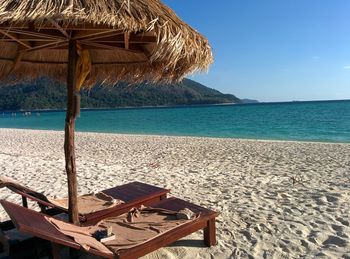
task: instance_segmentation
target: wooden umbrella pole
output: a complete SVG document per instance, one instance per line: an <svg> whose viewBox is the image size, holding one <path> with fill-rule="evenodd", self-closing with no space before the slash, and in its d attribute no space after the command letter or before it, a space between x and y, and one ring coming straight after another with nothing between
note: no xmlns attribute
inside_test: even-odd
<svg viewBox="0 0 350 259"><path fill-rule="evenodd" d="M66 170L68 182L68 194L69 204L68 208L69 214L69 219L71 223L78 225L79 223L78 209L77 198L77 179L76 172L75 149L74 139L75 123L75 117L76 101L75 97L76 83L76 74L77 52L77 45L76 41L72 40L69 43L68 64L67 87L67 108L65 124L65 135L64 148L65 154Z"/></svg>

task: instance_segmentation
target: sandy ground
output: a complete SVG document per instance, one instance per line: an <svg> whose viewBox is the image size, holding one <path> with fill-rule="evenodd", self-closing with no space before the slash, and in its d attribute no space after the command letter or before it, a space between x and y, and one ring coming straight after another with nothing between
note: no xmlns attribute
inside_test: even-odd
<svg viewBox="0 0 350 259"><path fill-rule="evenodd" d="M77 142L77 158L79 185L79 193L87 193L136 180L172 189L173 195L221 212L220 216L217 220L217 233L218 245L211 248L202 247L202 232L196 233L170 246L149 254L148 258L313 258L317 256L327 258L350 258L350 145L297 142L254 141L248 140L200 138L145 136L84 133L78 133L76 138ZM64 169L63 132L0 129L0 157L1 175L10 176L35 189L49 195L66 196L66 182ZM0 198L19 202L18 196L5 189L0 189ZM5 220L8 216L0 208L0 220Z"/></svg>

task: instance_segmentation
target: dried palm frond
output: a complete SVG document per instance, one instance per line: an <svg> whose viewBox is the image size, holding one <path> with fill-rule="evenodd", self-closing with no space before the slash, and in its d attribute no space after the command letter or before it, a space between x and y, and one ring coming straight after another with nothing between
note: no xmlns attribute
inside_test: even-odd
<svg viewBox="0 0 350 259"><path fill-rule="evenodd" d="M95 28L94 33L101 27L100 36L104 30L112 32L111 39L116 39L116 35L130 37L131 42L118 43L121 47L105 45L103 38L84 37L89 40L78 40L85 48L89 48L92 66L91 72L85 86L87 87L98 82L113 85L116 81L138 82L146 80L154 82L167 82L179 80L189 73L206 70L213 61L211 49L207 39L177 17L174 12L158 0L29 0L0 0L0 80L5 81L28 80L41 76L46 76L62 81L66 81L68 54L67 43L70 38L83 35L89 32L88 28ZM147 37L155 40L151 41L140 42ZM23 36L27 31L38 33ZM51 40L43 35L53 35ZM35 42L25 41L31 37Z"/></svg>

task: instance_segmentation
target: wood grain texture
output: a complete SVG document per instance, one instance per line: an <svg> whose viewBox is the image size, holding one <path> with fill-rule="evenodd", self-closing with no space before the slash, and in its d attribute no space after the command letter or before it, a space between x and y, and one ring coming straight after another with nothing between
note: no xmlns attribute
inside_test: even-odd
<svg viewBox="0 0 350 259"><path fill-rule="evenodd" d="M67 83L67 108L65 124L65 136L64 149L65 153L66 169L68 184L68 194L69 204L68 208L69 218L70 222L77 225L79 224L78 208L77 201L77 179L76 172L75 149L74 137L75 125L75 102L76 74L77 52L77 48L76 41L69 41L69 55Z"/></svg>
<svg viewBox="0 0 350 259"><path fill-rule="evenodd" d="M137 258L170 244L192 233L202 229L205 229L205 243L209 246L216 244L215 231L215 219L218 215L218 213L213 211L177 198L170 198L161 201L153 205L153 207L173 210L177 211L181 209L188 208L200 215L197 219L188 222L158 236L146 242L129 249L120 251L119 254L115 255L103 253L92 249L89 253L109 258L113 258L113 256L120 258ZM3 200L2 199L1 203L18 229L22 231L50 241L54 243L70 247L76 249L81 249L80 245L60 232L44 218L43 214L30 210Z"/></svg>

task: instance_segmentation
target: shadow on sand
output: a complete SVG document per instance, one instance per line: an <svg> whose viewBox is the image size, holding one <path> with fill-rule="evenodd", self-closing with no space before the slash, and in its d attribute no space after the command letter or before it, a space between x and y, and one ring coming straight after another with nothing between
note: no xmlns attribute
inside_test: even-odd
<svg viewBox="0 0 350 259"><path fill-rule="evenodd" d="M184 239L186 240L181 240L177 241L170 245L168 246L171 247L206 247L203 241L204 240L200 240Z"/></svg>

